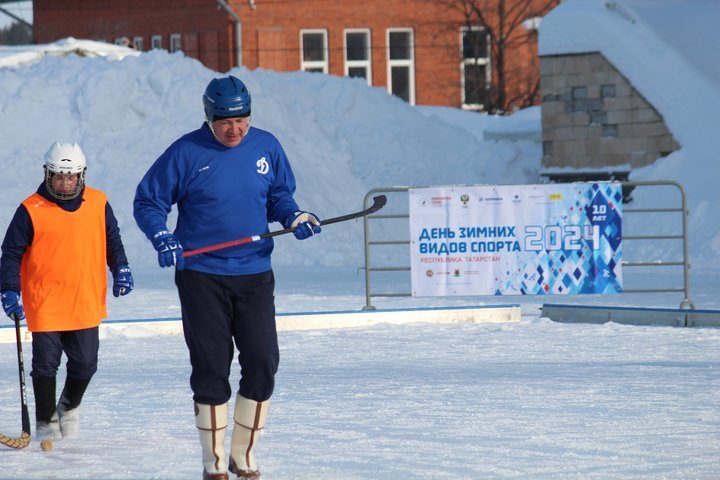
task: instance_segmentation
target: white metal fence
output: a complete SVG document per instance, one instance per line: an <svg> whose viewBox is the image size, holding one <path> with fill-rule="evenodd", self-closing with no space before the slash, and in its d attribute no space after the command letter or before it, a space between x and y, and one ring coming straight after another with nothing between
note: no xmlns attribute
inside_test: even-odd
<svg viewBox="0 0 720 480"><path fill-rule="evenodd" d="M637 193L650 188L663 188L677 191L678 195L662 195L663 204L639 205L623 206L623 257L629 252L631 260L622 260L622 269L640 267L668 269L674 267L682 270L681 284L656 287L625 285L624 293L678 292L684 295L679 308L695 308L690 299L688 236L688 214L685 190L679 183L672 181L621 182L623 189L636 189ZM374 195L385 194L389 197L387 206L379 212L364 218L364 263L366 303L363 310L375 309L371 299L382 297L411 297L409 286L405 291L402 282L380 281L381 276L402 275L403 279L409 281L409 223L408 186L394 186L371 189L366 195L364 201L365 207L369 206ZM653 258L648 255L654 250L648 247L666 241L678 243L673 250L679 254L674 258ZM659 228L671 224L665 221L655 226L646 220L669 214L677 220L670 232ZM395 229L383 229L378 225L385 222L394 224ZM636 248L625 248L634 244ZM384 254L377 255L382 249Z"/></svg>

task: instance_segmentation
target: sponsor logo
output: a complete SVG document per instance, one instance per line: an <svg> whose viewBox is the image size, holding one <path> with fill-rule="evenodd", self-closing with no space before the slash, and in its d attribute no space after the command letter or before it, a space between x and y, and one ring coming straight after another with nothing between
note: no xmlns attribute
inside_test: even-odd
<svg viewBox="0 0 720 480"><path fill-rule="evenodd" d="M445 197L431 197L431 202L432 206L441 206L445 205L451 201L451 197L447 196L443 196Z"/></svg>
<svg viewBox="0 0 720 480"><path fill-rule="evenodd" d="M264 156L256 162L257 170L258 173L262 175L266 175L269 171L269 164L266 159Z"/></svg>

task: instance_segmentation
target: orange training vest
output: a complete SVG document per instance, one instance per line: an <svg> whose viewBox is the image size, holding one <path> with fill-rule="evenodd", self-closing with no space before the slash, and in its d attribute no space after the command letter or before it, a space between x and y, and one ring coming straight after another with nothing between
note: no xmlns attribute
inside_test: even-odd
<svg viewBox="0 0 720 480"><path fill-rule="evenodd" d="M32 332L79 330L98 326L107 313L106 304L107 283L105 210L107 198L104 193L86 186L83 195L84 200L78 210L70 212L35 193L22 202L29 214L34 232L32 244L27 248L22 260L21 273L22 299L27 318L28 329Z"/></svg>

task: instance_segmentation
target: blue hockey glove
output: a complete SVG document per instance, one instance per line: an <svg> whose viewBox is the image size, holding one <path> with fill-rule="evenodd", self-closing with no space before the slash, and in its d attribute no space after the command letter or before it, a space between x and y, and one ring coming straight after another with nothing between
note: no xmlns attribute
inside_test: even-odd
<svg viewBox="0 0 720 480"><path fill-rule="evenodd" d="M0 298L2 302L3 309L7 316L12 318L15 314L19 320L24 320L26 315L22 306L19 302L20 301L20 297L19 293L12 291L5 291L0 294Z"/></svg>
<svg viewBox="0 0 720 480"><path fill-rule="evenodd" d="M283 222L284 228L294 228L294 234L297 239L302 240L321 232L320 222L317 217L317 216L311 213L302 211L297 211L285 218Z"/></svg>
<svg viewBox="0 0 720 480"><path fill-rule="evenodd" d="M114 276L114 280L112 292L115 297L123 296L128 294L134 289L134 283L131 271L128 265L117 267Z"/></svg>
<svg viewBox="0 0 720 480"><path fill-rule="evenodd" d="M168 231L160 231L153 236L152 244L158 253L158 262L161 267L170 267L174 265L181 271L184 267L183 248L175 235L174 235Z"/></svg>

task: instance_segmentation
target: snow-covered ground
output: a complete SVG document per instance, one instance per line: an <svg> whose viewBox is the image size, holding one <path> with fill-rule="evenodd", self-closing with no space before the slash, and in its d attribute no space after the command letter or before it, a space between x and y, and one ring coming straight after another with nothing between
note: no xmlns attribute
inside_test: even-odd
<svg viewBox="0 0 720 480"><path fill-rule="evenodd" d="M416 324L313 330L280 330L281 363L265 434L258 445L258 458L266 480L309 479L548 479L716 479L720 470L720 348L720 329L562 324L538 317L536 299L523 299L524 318L518 323L490 324L437 324L424 322L421 310ZM36 440L25 450L0 449L0 478L149 479L200 478L199 446L193 420L187 352L182 335L160 335L136 326L102 340L99 370L84 400L81 438L57 442L51 452L42 452ZM303 268L278 271L278 308L283 312L358 309L364 301L360 280L352 270ZM20 424L15 345L0 343L0 433L19 436ZM149 275L156 282L151 296L138 287L137 313L153 318L176 315L176 294L169 276ZM714 298L718 280L697 290L703 298ZM112 298L111 309L120 310L124 301ZM387 303L400 307L410 300ZM231 378L240 378L236 366Z"/></svg>
<svg viewBox="0 0 720 480"><path fill-rule="evenodd" d="M281 364L267 428L256 452L266 479L276 479L682 479L716 479L720 474L720 329L560 324L539 317L542 302L678 307L680 294L626 294L564 298L515 297L393 298L374 301L380 309L520 303L523 315L519 324L433 324L419 311L417 324L280 332ZM109 300L109 320L177 318L180 312L171 272L158 269L155 254L132 220L132 196L141 176L172 140L202 123L201 93L209 80L219 74L182 55L155 51L117 61L102 58L46 57L35 63L0 69L0 229L3 233L19 202L35 190L42 178L42 155L53 141L78 141L89 156L88 183L107 192L119 220L137 287L129 297ZM297 72L281 74L240 68L230 72L245 80L253 96L254 125L274 132L286 149L296 172L300 206L325 218L357 210L366 192L377 187L496 183L537 183L540 161L538 108L503 119L443 108L411 107L360 81ZM83 404L82 437L59 442L51 452L41 452L37 440L26 450L0 449L0 478L199 478L201 467L188 381L189 363L182 335L159 335L136 326L102 339L99 370ZM650 85L685 148L652 166L632 173L632 180L680 180L687 190L690 211L691 297L697 308L720 309L720 218L717 214L717 135L697 135L718 110L697 112L691 100L678 107L661 94L663 85ZM320 236L300 243L287 236L276 241L277 306L280 313L360 309L365 303L361 222L326 227ZM0 343L0 434L19 435L20 423L15 345ZM624 278L635 285L677 284L682 274L627 270ZM627 29L636 51L657 43L657 29L611 24L615 36ZM718 85L684 70L693 92L715 101ZM676 257L677 246L661 244L649 249L658 258ZM678 51L652 58L672 73ZM637 193L636 202L654 203L659 198ZM648 218L647 224L664 226L664 216ZM29 372L30 346L25 345L26 368ZM29 388L31 413L35 405Z"/></svg>

